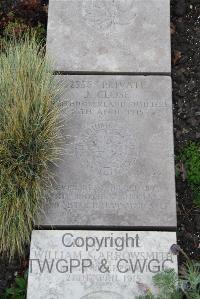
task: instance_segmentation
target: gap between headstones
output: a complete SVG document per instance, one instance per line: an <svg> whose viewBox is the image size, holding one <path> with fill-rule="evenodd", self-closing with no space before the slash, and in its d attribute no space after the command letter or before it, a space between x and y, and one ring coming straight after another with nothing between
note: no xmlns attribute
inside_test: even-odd
<svg viewBox="0 0 200 299"><path fill-rule="evenodd" d="M172 232L177 232L177 228L175 227L164 227L166 226L158 227L154 227L150 226L146 227L128 226L85 226L79 225L73 226L69 226L63 225L65 226L59 225L43 225L37 226L37 224L34 228L34 230L84 230L82 231L86 230L93 231L91 230L104 231L145 231Z"/></svg>
<svg viewBox="0 0 200 299"><path fill-rule="evenodd" d="M53 74L56 75L95 75L104 75L123 76L164 76L172 78L171 77L171 73L167 73L163 72L159 73L159 72L154 73L136 72L90 72L76 71L78 72L70 71L54 71Z"/></svg>

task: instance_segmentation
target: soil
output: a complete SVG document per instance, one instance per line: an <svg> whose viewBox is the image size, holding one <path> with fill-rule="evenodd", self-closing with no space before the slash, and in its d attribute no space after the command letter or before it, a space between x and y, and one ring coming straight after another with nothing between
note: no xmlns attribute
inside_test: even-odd
<svg viewBox="0 0 200 299"><path fill-rule="evenodd" d="M175 153L177 157L184 145L191 140L196 141L200 141L200 0L171 0L171 25L172 47L172 67L173 89L174 123ZM194 206L192 199L192 191L188 185L184 175L182 175L176 178L177 200L178 228L178 242L182 249L193 259L200 260L200 209ZM0 7L0 38L7 23L10 19L17 18L23 19L25 23L31 26L35 26L40 22L46 29L47 19L47 0L11 0L3 1L6 3ZM6 258L0 257L0 292L11 284L17 272L22 275L27 266L27 259L20 261L16 259L10 263ZM10 11L14 12L14 16L7 15ZM179 262L180 264L184 261L180 256Z"/></svg>
<svg viewBox="0 0 200 299"><path fill-rule="evenodd" d="M9 22L19 21L20 20L21 21L28 26L32 28L38 26L39 24L41 25L46 29L47 26L48 0L0 0L0 37L4 35L3 34L4 30Z"/></svg>
<svg viewBox="0 0 200 299"><path fill-rule="evenodd" d="M174 117L175 154L178 156L182 148L191 140L200 142L200 0L171 0L171 19L172 53L172 70ZM184 174L176 179L177 201L178 227L178 243L192 259L200 259L200 210L193 205L192 196L192 192L185 179Z"/></svg>

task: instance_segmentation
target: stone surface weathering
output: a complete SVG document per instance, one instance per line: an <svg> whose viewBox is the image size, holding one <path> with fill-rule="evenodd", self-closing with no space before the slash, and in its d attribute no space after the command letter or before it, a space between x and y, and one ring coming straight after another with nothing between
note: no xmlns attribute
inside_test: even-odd
<svg viewBox="0 0 200 299"><path fill-rule="evenodd" d="M99 225L122 226L155 226L176 227L176 210L174 176L173 136L172 117L171 82L170 77L146 76L109 76L101 75L91 76L81 75L79 76L57 76L57 80L65 86L65 92L60 102L62 108L64 153L58 166L55 170L57 181L53 189L48 191L47 198L47 203L44 207L45 214L41 215L38 224L47 225Z"/></svg>
<svg viewBox="0 0 200 299"><path fill-rule="evenodd" d="M59 71L105 72L150 72L169 73L171 69L170 44L170 7L169 0L51 0L49 8L47 49L50 56L54 59L55 65L55 70Z"/></svg>

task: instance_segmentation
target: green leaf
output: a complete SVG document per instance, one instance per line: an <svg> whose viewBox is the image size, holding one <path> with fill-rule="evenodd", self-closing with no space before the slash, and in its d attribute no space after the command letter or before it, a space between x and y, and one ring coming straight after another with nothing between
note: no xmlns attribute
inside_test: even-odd
<svg viewBox="0 0 200 299"><path fill-rule="evenodd" d="M6 295L14 295L15 293L15 288L10 288L6 289Z"/></svg>
<svg viewBox="0 0 200 299"><path fill-rule="evenodd" d="M26 283L25 279L21 277L17 277L15 280L16 284L20 287L19 288L24 290L26 287Z"/></svg>

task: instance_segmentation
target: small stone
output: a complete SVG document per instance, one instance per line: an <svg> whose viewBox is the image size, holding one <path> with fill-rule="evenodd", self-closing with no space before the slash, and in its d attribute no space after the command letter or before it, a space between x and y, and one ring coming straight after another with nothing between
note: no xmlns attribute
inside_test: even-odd
<svg viewBox="0 0 200 299"><path fill-rule="evenodd" d="M176 244L173 244L170 249L172 253L172 254L176 255L180 255L179 254L181 250L180 246Z"/></svg>

